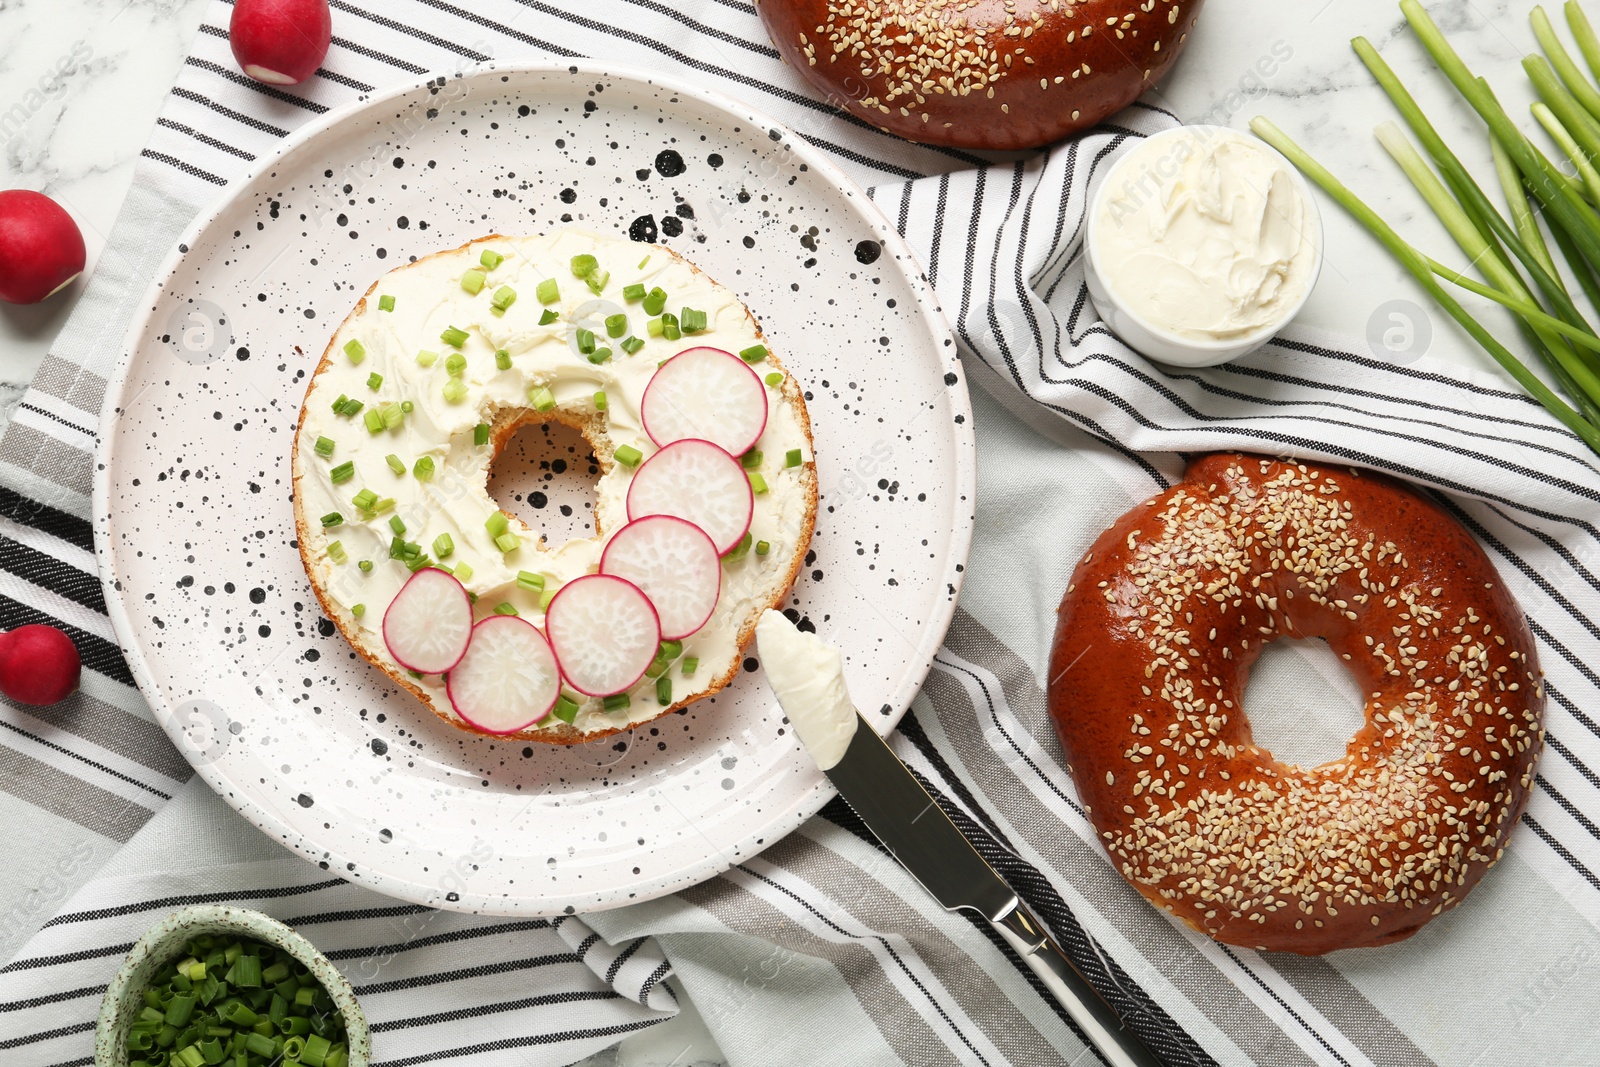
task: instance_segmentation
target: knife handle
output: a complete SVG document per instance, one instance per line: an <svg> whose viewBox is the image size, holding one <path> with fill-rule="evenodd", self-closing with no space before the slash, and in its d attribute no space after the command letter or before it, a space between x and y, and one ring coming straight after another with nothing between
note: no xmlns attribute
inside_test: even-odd
<svg viewBox="0 0 1600 1067"><path fill-rule="evenodd" d="M1014 898L1011 906L988 920L1027 964L1112 1067L1163 1067L1162 1062L1123 1021L1053 940L1039 921L1019 898Z"/></svg>

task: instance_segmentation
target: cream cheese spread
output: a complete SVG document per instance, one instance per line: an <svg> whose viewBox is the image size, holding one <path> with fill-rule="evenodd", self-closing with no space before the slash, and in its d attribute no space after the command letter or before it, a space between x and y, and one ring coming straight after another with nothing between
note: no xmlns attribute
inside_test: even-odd
<svg viewBox="0 0 1600 1067"><path fill-rule="evenodd" d="M381 636L384 612L411 573L403 561L389 558L399 518L405 540L436 556L436 540L447 534L454 550L443 560L476 598L475 616L482 619L505 603L542 629L541 599L570 580L597 571L607 537L627 523L626 496L634 471L657 450L640 421L640 399L659 363L684 349L707 345L737 353L763 342L756 324L736 295L664 248L567 228L543 237L492 237L403 266L382 277L332 339L330 358L311 383L296 444L297 502L314 579L360 634L362 649L399 674ZM717 608L667 671L674 704L706 691L739 659L739 634L782 588L809 533L813 486L810 443L801 402L784 400L787 373L769 359L751 364L766 384L768 422L759 443L761 463L746 467L763 478L767 490L755 495L750 535L769 549L724 562ZM599 420L597 394L604 393L603 433L611 451L631 447L643 457L632 467L615 461L596 484L595 536L550 545L513 517L509 526L521 545L503 553L484 524L500 509L486 492L493 447L476 441L475 430L509 408L525 409L541 387L556 404L550 415ZM637 682L626 709L606 711L598 699L581 697L572 725L583 733L612 729L651 719L662 711L656 678ZM623 290L634 283L667 292L667 312L690 308L706 313L705 330L673 340L649 336L647 312ZM572 257L591 254L610 275L598 295L571 270ZM413 409L396 425L370 433L365 412L408 402ZM417 678L439 714L455 719L440 676ZM578 349L580 326L614 354L598 365ZM352 501L364 489L394 504L378 514L358 508ZM453 378L447 362L456 353L466 358L455 400L446 390ZM339 396L363 402L363 412L348 416L332 410ZM474 294L461 286L466 270L484 271L483 288ZM506 286L517 295L502 315L493 308L494 294ZM623 336L609 337L604 320L619 313L628 319ZM518 584L519 571L542 577L544 592ZM537 294L541 283L554 282L560 297L544 304ZM451 327L467 334L459 348L440 339ZM426 457L434 463L431 478L418 479L415 465ZM353 475L335 484L331 474L343 464L353 464ZM503 258L490 270L479 260L484 249ZM630 336L644 343L631 355L620 346ZM325 529L319 517L334 514L343 521ZM353 340L363 354L357 363L346 349ZM802 466L788 466L790 450L799 450ZM333 443L331 454L317 451L319 438Z"/></svg>
<svg viewBox="0 0 1600 1067"><path fill-rule="evenodd" d="M1227 340L1283 323L1293 313L1315 274L1319 229L1309 204L1287 162L1262 144L1232 130L1208 126L1148 140L1132 150L1109 179L1113 184L1099 199L1092 234L1096 269L1105 285L1136 315L1154 328L1197 340Z"/></svg>
<svg viewBox="0 0 1600 1067"><path fill-rule="evenodd" d="M801 631L781 613L767 609L756 626L756 636L764 671L789 722L820 769L827 772L843 758L860 720L844 683L841 653L814 634Z"/></svg>

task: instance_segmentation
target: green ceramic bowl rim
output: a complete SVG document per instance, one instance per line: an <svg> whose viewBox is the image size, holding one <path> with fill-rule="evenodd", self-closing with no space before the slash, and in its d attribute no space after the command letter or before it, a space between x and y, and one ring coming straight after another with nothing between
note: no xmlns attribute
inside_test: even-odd
<svg viewBox="0 0 1600 1067"><path fill-rule="evenodd" d="M187 907L170 914L150 929L135 945L112 980L103 999L95 1036L95 1067L126 1067L131 1060L125 1042L136 1009L143 1009L142 993L158 968L171 960L184 940L207 933L224 933L264 941L286 950L299 960L327 991L344 1018L349 1052L348 1067L369 1067L370 1037L367 1021L348 980L314 945L287 925L259 911L227 905L208 904Z"/></svg>

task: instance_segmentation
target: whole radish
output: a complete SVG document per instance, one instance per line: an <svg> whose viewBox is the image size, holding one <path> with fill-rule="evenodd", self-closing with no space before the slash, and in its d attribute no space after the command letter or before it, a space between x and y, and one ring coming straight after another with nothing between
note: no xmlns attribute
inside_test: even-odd
<svg viewBox="0 0 1600 1067"><path fill-rule="evenodd" d="M0 301L16 304L32 304L43 300L66 286L83 271L86 260L85 244L79 228L68 213L46 195L29 190L0 190Z"/></svg>
<svg viewBox="0 0 1600 1067"><path fill-rule="evenodd" d="M30 624L0 634L0 692L12 700L26 705L45 706L59 702L78 689L81 673L81 658L72 640L59 629L39 624Z"/></svg>
<svg viewBox="0 0 1600 1067"><path fill-rule="evenodd" d="M299 84L316 72L325 57L331 38L331 16L327 0L236 0L230 21L229 34L232 51L245 74L260 82L276 85Z"/></svg>

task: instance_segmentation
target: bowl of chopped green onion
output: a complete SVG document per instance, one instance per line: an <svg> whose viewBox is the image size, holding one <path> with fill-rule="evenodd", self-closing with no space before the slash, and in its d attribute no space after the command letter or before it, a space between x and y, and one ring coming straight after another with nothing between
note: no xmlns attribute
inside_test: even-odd
<svg viewBox="0 0 1600 1067"><path fill-rule="evenodd" d="M105 993L96 1032L94 1067L368 1067L371 1045L365 1017L347 980L309 941L284 924L260 912L223 905L199 905L178 910L158 923L135 945Z"/></svg>

